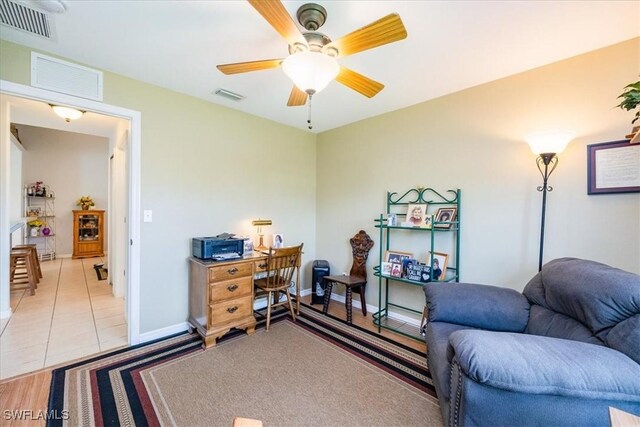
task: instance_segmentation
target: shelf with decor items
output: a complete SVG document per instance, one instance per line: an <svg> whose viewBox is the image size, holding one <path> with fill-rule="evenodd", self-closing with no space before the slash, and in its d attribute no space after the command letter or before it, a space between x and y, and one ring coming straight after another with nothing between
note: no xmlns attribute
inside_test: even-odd
<svg viewBox="0 0 640 427"><path fill-rule="evenodd" d="M390 307L402 313L411 313L424 317L424 307L414 307L394 302L390 294L390 289L403 286L421 287L428 282L438 282L445 286L447 282L458 282L460 270L460 211L461 189L453 189L439 192L431 188L418 187L401 194L394 192L387 192L386 201L386 212L375 219L375 227L379 229L379 263L373 268L374 276L378 277L379 292L378 303L379 310L373 314L373 323L378 326L378 333L384 328L418 340L423 340L418 327L390 318L389 313ZM425 255L415 256L391 245L392 240L402 240L404 245L414 246L418 241L424 243ZM439 251L446 247L447 253ZM395 238L401 234L402 239Z"/></svg>
<svg viewBox="0 0 640 427"><path fill-rule="evenodd" d="M104 210L98 210L85 209L81 210L73 210L74 219L73 224L74 236L73 245L73 253L72 258L82 258L104 256Z"/></svg>
<svg viewBox="0 0 640 427"><path fill-rule="evenodd" d="M49 186L40 181L28 185L24 187L24 208L27 227L25 227L24 240L25 244L35 244L37 249L39 259L43 261L46 260L52 260L56 258L55 193Z"/></svg>

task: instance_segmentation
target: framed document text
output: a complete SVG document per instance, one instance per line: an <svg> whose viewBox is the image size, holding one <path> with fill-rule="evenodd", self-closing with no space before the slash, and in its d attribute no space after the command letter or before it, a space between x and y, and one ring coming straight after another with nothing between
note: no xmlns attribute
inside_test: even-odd
<svg viewBox="0 0 640 427"><path fill-rule="evenodd" d="M626 140L587 145L587 186L588 194L604 194L617 193L640 192L640 144L631 144Z"/></svg>

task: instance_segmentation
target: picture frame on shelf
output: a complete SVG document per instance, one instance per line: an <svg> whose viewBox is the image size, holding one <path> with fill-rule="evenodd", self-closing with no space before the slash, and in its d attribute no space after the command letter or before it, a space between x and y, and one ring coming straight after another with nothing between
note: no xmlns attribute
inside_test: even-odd
<svg viewBox="0 0 640 427"><path fill-rule="evenodd" d="M391 276L391 272L392 270L393 264L388 262L382 262L381 265L381 274L385 276Z"/></svg>
<svg viewBox="0 0 640 427"><path fill-rule="evenodd" d="M427 212L428 204L408 204L407 209L406 219L404 223L409 227L425 227L426 225L425 220L427 216Z"/></svg>
<svg viewBox="0 0 640 427"><path fill-rule="evenodd" d="M405 277L408 281L409 280L417 282L426 283L430 281L430 267L422 263L416 262L406 268Z"/></svg>
<svg viewBox="0 0 640 427"><path fill-rule="evenodd" d="M413 258L413 254L408 252L403 252L397 251L387 250L384 258L384 262L395 263L400 264L401 268L404 260Z"/></svg>
<svg viewBox="0 0 640 427"><path fill-rule="evenodd" d="M416 260L412 258L407 258L402 260L402 277L406 277L408 269L412 268L415 263L416 265Z"/></svg>
<svg viewBox="0 0 640 427"><path fill-rule="evenodd" d="M397 221L397 214L391 213L390 212L387 216L387 226L394 227L392 226L397 226L398 222Z"/></svg>
<svg viewBox="0 0 640 427"><path fill-rule="evenodd" d="M26 216L29 217L38 217L42 216L42 207L38 206L28 206L27 209Z"/></svg>
<svg viewBox="0 0 640 427"><path fill-rule="evenodd" d="M587 195L622 193L629 193L640 192L640 176L637 172L640 162L640 144L632 144L625 140L587 145Z"/></svg>
<svg viewBox="0 0 640 427"><path fill-rule="evenodd" d="M433 265L431 265L431 251L427 251L427 258L426 265L433 269L433 280L442 280L445 278L448 261L448 254L440 252L433 252Z"/></svg>
<svg viewBox="0 0 640 427"><path fill-rule="evenodd" d="M402 277L402 264L398 263L391 263L392 267L390 276L399 278Z"/></svg>
<svg viewBox="0 0 640 427"><path fill-rule="evenodd" d="M452 222L456 220L457 211L457 207L444 207L438 209L435 216L434 221L434 228L450 229L452 225Z"/></svg>

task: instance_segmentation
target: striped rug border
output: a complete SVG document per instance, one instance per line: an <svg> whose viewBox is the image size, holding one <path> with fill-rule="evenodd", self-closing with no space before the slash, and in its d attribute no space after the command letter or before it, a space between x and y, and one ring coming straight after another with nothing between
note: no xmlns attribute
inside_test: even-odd
<svg viewBox="0 0 640 427"><path fill-rule="evenodd" d="M52 373L48 410L59 412L77 404L78 418L82 425L108 426L113 425L160 425L153 408L150 404L146 389L140 374L147 369L185 357L201 349L201 339L197 334L179 333L164 338L111 352L55 369ZM308 304L301 304L301 313L293 324L365 361L424 393L435 397L435 391L427 365L425 353L356 325L347 325L345 321L334 316L326 314ZM291 321L287 311L283 310L272 316L272 322ZM230 341L246 332L234 330L217 342ZM62 419L49 419L46 424L50 427L68 425ZM81 395L70 396L67 381L75 381L76 393ZM265 323L261 318L255 328L263 328Z"/></svg>

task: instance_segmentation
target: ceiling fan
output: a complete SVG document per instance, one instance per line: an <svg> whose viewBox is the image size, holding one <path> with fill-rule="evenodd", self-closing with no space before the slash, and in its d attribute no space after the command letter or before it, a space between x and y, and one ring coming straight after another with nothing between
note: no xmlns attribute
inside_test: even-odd
<svg viewBox="0 0 640 427"><path fill-rule="evenodd" d="M312 3L302 5L297 12L297 20L307 31L301 32L279 0L247 0L263 17L289 44L289 56L285 58L263 60L217 65L218 70L227 75L275 68L282 65L283 71L295 83L288 99L287 106L304 106L307 99L324 88L334 79L340 83L370 98L374 96L383 89L384 85L365 76L338 64L337 59L407 38L407 32L398 14L392 13L334 41L324 34L317 31L325 22L328 13L322 6Z"/></svg>

